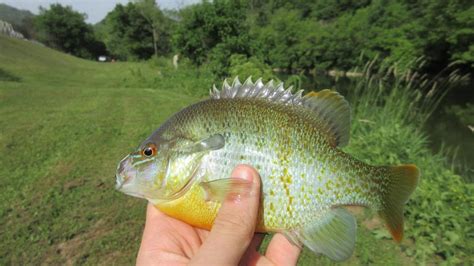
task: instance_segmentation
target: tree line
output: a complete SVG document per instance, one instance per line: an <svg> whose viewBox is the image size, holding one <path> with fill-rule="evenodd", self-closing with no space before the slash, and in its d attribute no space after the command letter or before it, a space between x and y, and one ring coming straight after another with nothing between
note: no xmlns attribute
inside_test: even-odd
<svg viewBox="0 0 474 266"><path fill-rule="evenodd" d="M136 0L125 5L119 4L99 23L93 26L85 23L85 15L58 4L51 5L48 9L42 8L35 21L38 39L48 45L83 58L93 58L100 54L107 54L121 60L145 60L154 56L165 56L178 53L188 58L196 65L208 65L218 75L228 75L232 57L246 58L248 62L259 62L271 68L289 72L333 69L348 70L362 60L371 60L375 58L395 63L400 67L409 67L410 63L421 57L426 63L419 70L429 73L438 71L455 61L463 72L474 71L474 3L468 0L342 0L338 1L324 0L309 1L305 0L225 0L205 1L174 11L160 9L155 0Z"/></svg>

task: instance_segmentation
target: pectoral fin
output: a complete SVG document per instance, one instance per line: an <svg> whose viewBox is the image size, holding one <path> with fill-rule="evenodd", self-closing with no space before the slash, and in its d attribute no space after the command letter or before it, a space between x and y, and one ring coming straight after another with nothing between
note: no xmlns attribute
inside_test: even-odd
<svg viewBox="0 0 474 266"><path fill-rule="evenodd" d="M214 134L209 137L196 142L177 145L178 146L174 148L182 153L189 154L190 154L209 151L221 149L225 145L225 141L224 137L220 134Z"/></svg>
<svg viewBox="0 0 474 266"><path fill-rule="evenodd" d="M207 182L201 182L200 184L204 191L206 200L210 201L214 201L221 202L227 198L235 198L242 197L248 195L251 189L252 182L243 179L235 178L227 178L223 179L220 179Z"/></svg>
<svg viewBox="0 0 474 266"><path fill-rule="evenodd" d="M315 253L321 253L336 261L342 261L348 259L353 253L355 243L356 227L355 217L346 210L342 208L337 208L329 211L319 220L307 226L293 235L296 238Z"/></svg>

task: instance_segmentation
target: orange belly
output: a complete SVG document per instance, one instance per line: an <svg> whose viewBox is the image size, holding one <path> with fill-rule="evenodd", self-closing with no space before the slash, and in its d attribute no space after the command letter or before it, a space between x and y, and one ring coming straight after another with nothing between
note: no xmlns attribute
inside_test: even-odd
<svg viewBox="0 0 474 266"><path fill-rule="evenodd" d="M204 229L210 230L221 205L219 202L211 201L206 201L204 197L204 193L200 186L195 185L183 196L175 200L167 202L161 203L155 205L158 209L169 216L185 222L193 226ZM262 217L263 210L261 209L259 213L257 232L268 232L264 226Z"/></svg>

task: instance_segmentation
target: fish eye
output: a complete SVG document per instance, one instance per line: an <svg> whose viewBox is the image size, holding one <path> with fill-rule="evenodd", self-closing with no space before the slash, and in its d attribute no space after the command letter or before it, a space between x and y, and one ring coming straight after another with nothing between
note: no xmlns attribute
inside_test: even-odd
<svg viewBox="0 0 474 266"><path fill-rule="evenodd" d="M155 145L153 144L151 144L146 147L142 149L141 154L142 152L142 156L148 157L152 157L152 156L156 155L157 150Z"/></svg>

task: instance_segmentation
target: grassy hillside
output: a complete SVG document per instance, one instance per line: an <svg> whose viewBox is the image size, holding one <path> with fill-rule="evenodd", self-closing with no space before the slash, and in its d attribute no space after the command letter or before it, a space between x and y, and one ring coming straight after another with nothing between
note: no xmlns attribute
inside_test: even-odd
<svg viewBox="0 0 474 266"><path fill-rule="evenodd" d="M213 82L208 72L184 66L177 71L165 59L150 63L100 63L82 60L29 42L0 37L0 159L0 264L61 264L65 263L110 264L132 263L137 252L144 220L145 202L114 191L114 173L118 161L148 135L171 114L201 97ZM355 256L344 264L379 264L396 265L415 264L403 251L414 246L413 239L407 239L400 246L388 239L386 230L372 230L383 227L377 219L362 220L368 213L362 212L360 219ZM359 122L355 128L360 132L351 150L362 158L375 155L383 162L397 163L400 156L383 148L391 146L395 151L401 143L392 143L395 138L402 138L398 125L395 131L389 122L383 132L368 128ZM333 264L326 259L317 258L305 251L300 264ZM417 160L409 156L421 156L423 161L429 161L424 148L423 153L412 153L405 159ZM428 224L408 224L417 227L423 235ZM380 144L379 139L387 139L380 150L372 149ZM416 147L408 138L402 147ZM372 119L368 108L363 119ZM424 223L428 214L417 218ZM442 219L455 220L450 216Z"/></svg>
<svg viewBox="0 0 474 266"><path fill-rule="evenodd" d="M0 37L0 70L20 79L15 82L0 81L0 189L0 264L87 262L114 262L121 263L133 261L140 239L145 203L118 193L113 190L115 168L119 160L142 140L169 115L195 100L195 98L165 90L141 87L127 88L127 80L135 78L133 74L139 70L144 75L155 75L150 67L128 63L102 64L78 59L28 42Z"/></svg>

